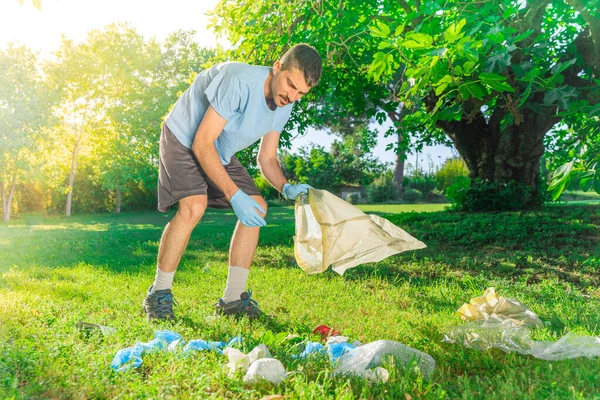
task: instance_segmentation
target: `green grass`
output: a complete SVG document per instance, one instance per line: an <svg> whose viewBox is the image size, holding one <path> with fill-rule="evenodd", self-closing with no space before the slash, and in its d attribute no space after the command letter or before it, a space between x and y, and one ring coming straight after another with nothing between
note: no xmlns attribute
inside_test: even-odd
<svg viewBox="0 0 600 400"><path fill-rule="evenodd" d="M210 211L195 231L175 279L174 293L179 302L177 323L150 324L145 321L139 306L153 278L159 237L170 216L153 213L75 216L69 219L29 216L0 227L0 398L257 398L277 393L300 399L347 398L442 398L487 399L538 398L545 399L600 398L600 359L581 358L553 363L497 350L483 352L441 342L446 328L461 323L455 310L491 285L503 296L516 298L528 305L547 324L534 332L534 339L555 340L567 332L600 335L600 206L554 206L538 212L471 215L445 212L413 213L391 205L382 210L365 206L369 211L404 211L386 217L428 245L428 249L396 255L379 263L356 267L342 276L329 272L309 277L296 266L293 256L293 211L287 207L271 207L248 282L266 312L278 315L274 321L252 321L209 317L226 281L227 248L235 219L230 211ZM155 328L173 329L188 339L225 340L240 334L246 339L245 351L257 345L266 331L294 333L315 340L310 332L317 324L330 324L346 335L364 342L380 339L397 340L432 355L439 367L430 381L390 364L391 376L387 385L331 376L332 366L325 360L300 361L291 357L295 348L287 342L271 347L272 352L293 374L282 386L247 387L239 376L227 378L226 358L209 352L185 358L165 353L148 355L139 370L116 374L108 367L117 350L152 338ZM84 335L74 328L79 320L107 325L118 329L113 336Z"/></svg>
<svg viewBox="0 0 600 400"><path fill-rule="evenodd" d="M393 213L416 212L428 212L443 211L445 208L450 206L450 204L367 204L365 205L357 205L360 209L367 213Z"/></svg>

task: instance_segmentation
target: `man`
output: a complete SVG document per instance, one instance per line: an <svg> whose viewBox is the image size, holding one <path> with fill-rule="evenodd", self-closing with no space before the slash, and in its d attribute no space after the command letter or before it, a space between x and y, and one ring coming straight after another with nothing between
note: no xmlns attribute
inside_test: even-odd
<svg viewBox="0 0 600 400"><path fill-rule="evenodd" d="M172 287L173 277L194 228L200 221L207 207L223 208L232 207L238 219L230 245L228 278L223 296L216 303L216 312L220 314L247 314L251 319L261 314L259 306L246 290L249 270L258 241L260 227L265 225L266 203L246 170L233 154L261 139L257 161L264 177L288 199L293 200L301 193L306 193L310 185L289 185L276 159L276 155L280 134L290 116L293 104L318 83L322 70L321 60L315 49L305 44L299 44L288 50L272 68L241 63L223 63L201 72L175 105L163 124L160 141L160 159L158 201L158 210L165 212L175 203L179 203L178 211L166 227L160 242L155 280L144 299L143 307L149 319L174 319Z"/></svg>

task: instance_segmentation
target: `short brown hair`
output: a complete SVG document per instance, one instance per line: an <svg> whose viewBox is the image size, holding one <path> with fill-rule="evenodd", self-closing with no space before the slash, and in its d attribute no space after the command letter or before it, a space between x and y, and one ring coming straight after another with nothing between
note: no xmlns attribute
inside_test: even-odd
<svg viewBox="0 0 600 400"><path fill-rule="evenodd" d="M322 70L322 61L318 53L315 48L307 44L301 43L303 44L297 44L290 48L281 58L282 70L288 70L292 68L296 68L302 71L307 85L313 87L317 85L321 76Z"/></svg>

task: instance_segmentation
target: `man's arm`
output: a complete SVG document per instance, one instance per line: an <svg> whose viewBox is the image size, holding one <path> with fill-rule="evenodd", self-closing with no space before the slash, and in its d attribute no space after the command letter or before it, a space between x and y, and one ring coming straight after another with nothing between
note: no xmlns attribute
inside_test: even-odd
<svg viewBox="0 0 600 400"><path fill-rule="evenodd" d="M283 186L288 182L276 158L277 151L280 135L280 133L276 131L271 131L261 139L257 160L258 165L260 170L263 175L271 185L281 192L283 191Z"/></svg>
<svg viewBox="0 0 600 400"><path fill-rule="evenodd" d="M238 190L238 187L228 175L222 163L217 151L214 143L223 130L227 121L223 118L210 105L198 129L193 142L192 149L202 168L208 176L221 190L229 201Z"/></svg>

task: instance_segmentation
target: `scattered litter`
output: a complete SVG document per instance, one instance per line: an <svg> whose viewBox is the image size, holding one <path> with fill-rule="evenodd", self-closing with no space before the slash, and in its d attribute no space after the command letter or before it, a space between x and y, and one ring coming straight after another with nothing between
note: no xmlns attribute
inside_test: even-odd
<svg viewBox="0 0 600 400"><path fill-rule="evenodd" d="M331 344L337 344L341 343L348 342L349 338L344 336L338 336L340 335L336 336L331 336L327 338L326 343L326 344L330 345Z"/></svg>
<svg viewBox="0 0 600 400"><path fill-rule="evenodd" d="M334 343L328 344L328 353L330 357L331 361L335 363L341 356L355 349L357 347L345 342L341 342L339 343Z"/></svg>
<svg viewBox="0 0 600 400"><path fill-rule="evenodd" d="M246 354L237 349L230 347L224 348L223 354L228 357L229 361L227 365L230 369L229 375L232 376L236 370L240 370L246 372L252 363L261 358L271 358L271 354L265 344L260 344L253 349L250 353Z"/></svg>
<svg viewBox="0 0 600 400"><path fill-rule="evenodd" d="M156 332L153 340L144 343L138 342L132 347L119 350L113 359L110 366L119 372L125 371L131 368L137 368L143 363L142 355L148 353L165 349L169 346L171 342L181 340L181 336L174 332L166 330Z"/></svg>
<svg viewBox="0 0 600 400"><path fill-rule="evenodd" d="M185 353L193 351L213 351L222 354L222 349L225 348L226 344L227 343L223 342L209 341L200 339L198 340L192 340L187 343L182 351Z"/></svg>
<svg viewBox="0 0 600 400"><path fill-rule="evenodd" d="M177 347L186 343L178 333L167 330L155 332L154 339L148 342L138 342L132 347L119 350L116 354L111 363L111 368L120 372L139 367L143 363L142 355L156 351L176 351ZM192 340L186 344L183 349L183 353L188 353L192 351L213 351L222 354L222 348L227 346L231 347L242 342L242 338L238 336L233 338L228 342L212 342L204 340Z"/></svg>
<svg viewBox="0 0 600 400"><path fill-rule="evenodd" d="M363 211L331 193L325 190L311 189L307 195L301 194L297 199L295 205L295 223L294 252L298 264L306 273L313 274L324 272L330 265L335 272L342 274L348 269L369 262L377 262L397 253L425 248L427 246L387 220L376 215L367 215Z"/></svg>
<svg viewBox="0 0 600 400"><path fill-rule="evenodd" d="M102 325L84 322L82 321L78 321L80 322L77 322L76 326L79 330L88 332L99 331L101 332L103 336L109 336L115 333L116 329L114 328Z"/></svg>
<svg viewBox="0 0 600 400"><path fill-rule="evenodd" d="M301 358L305 358L311 355L318 354L323 354L327 351L324 345L320 343L316 342L306 341L304 349L299 356Z"/></svg>
<svg viewBox="0 0 600 400"><path fill-rule="evenodd" d="M464 303L457 312L464 321L490 320L497 321L503 321L509 319L518 325L537 326L542 326L542 323L538 316L527 308L524 304L514 299L498 296L494 288L487 288L482 296L471 299L470 303Z"/></svg>
<svg viewBox="0 0 600 400"><path fill-rule="evenodd" d="M261 358L252 363L243 379L244 383L253 384L260 383L264 381L270 382L276 384L280 383L287 378L287 374L283 365L279 360L272 358Z"/></svg>
<svg viewBox="0 0 600 400"><path fill-rule="evenodd" d="M338 360L338 364L334 371L334 375L343 375L348 374L360 376L367 378L373 378L375 372L368 369L380 366L382 360L382 356L391 355L399 362L406 367L414 363L425 377L431 377L435 370L436 364L435 360L429 355L398 342L387 340L378 340L361 346L349 351L341 356Z"/></svg>
<svg viewBox="0 0 600 400"><path fill-rule="evenodd" d="M341 335L341 332L334 330L328 326L326 325L319 325L313 330L313 334L320 334L321 336L321 340L326 341L329 337Z"/></svg>
<svg viewBox="0 0 600 400"><path fill-rule="evenodd" d="M553 361L581 357L590 357L600 356L600 338L591 336L584 336L568 333L555 342L547 341L536 341L531 338L529 327L543 326L541 320L521 303L513 299L505 299L496 295L493 288L487 288L482 297L472 299L469 305L465 304L458 311L462 319L471 321L465 324L451 328L445 335L443 342L461 344L466 347L481 350L496 348L508 353L515 352L549 361Z"/></svg>
<svg viewBox="0 0 600 400"><path fill-rule="evenodd" d="M388 370L382 367L376 367L375 369L371 370L367 370L363 373L363 377L368 380L374 382L379 382L386 383L389 379L389 374Z"/></svg>

